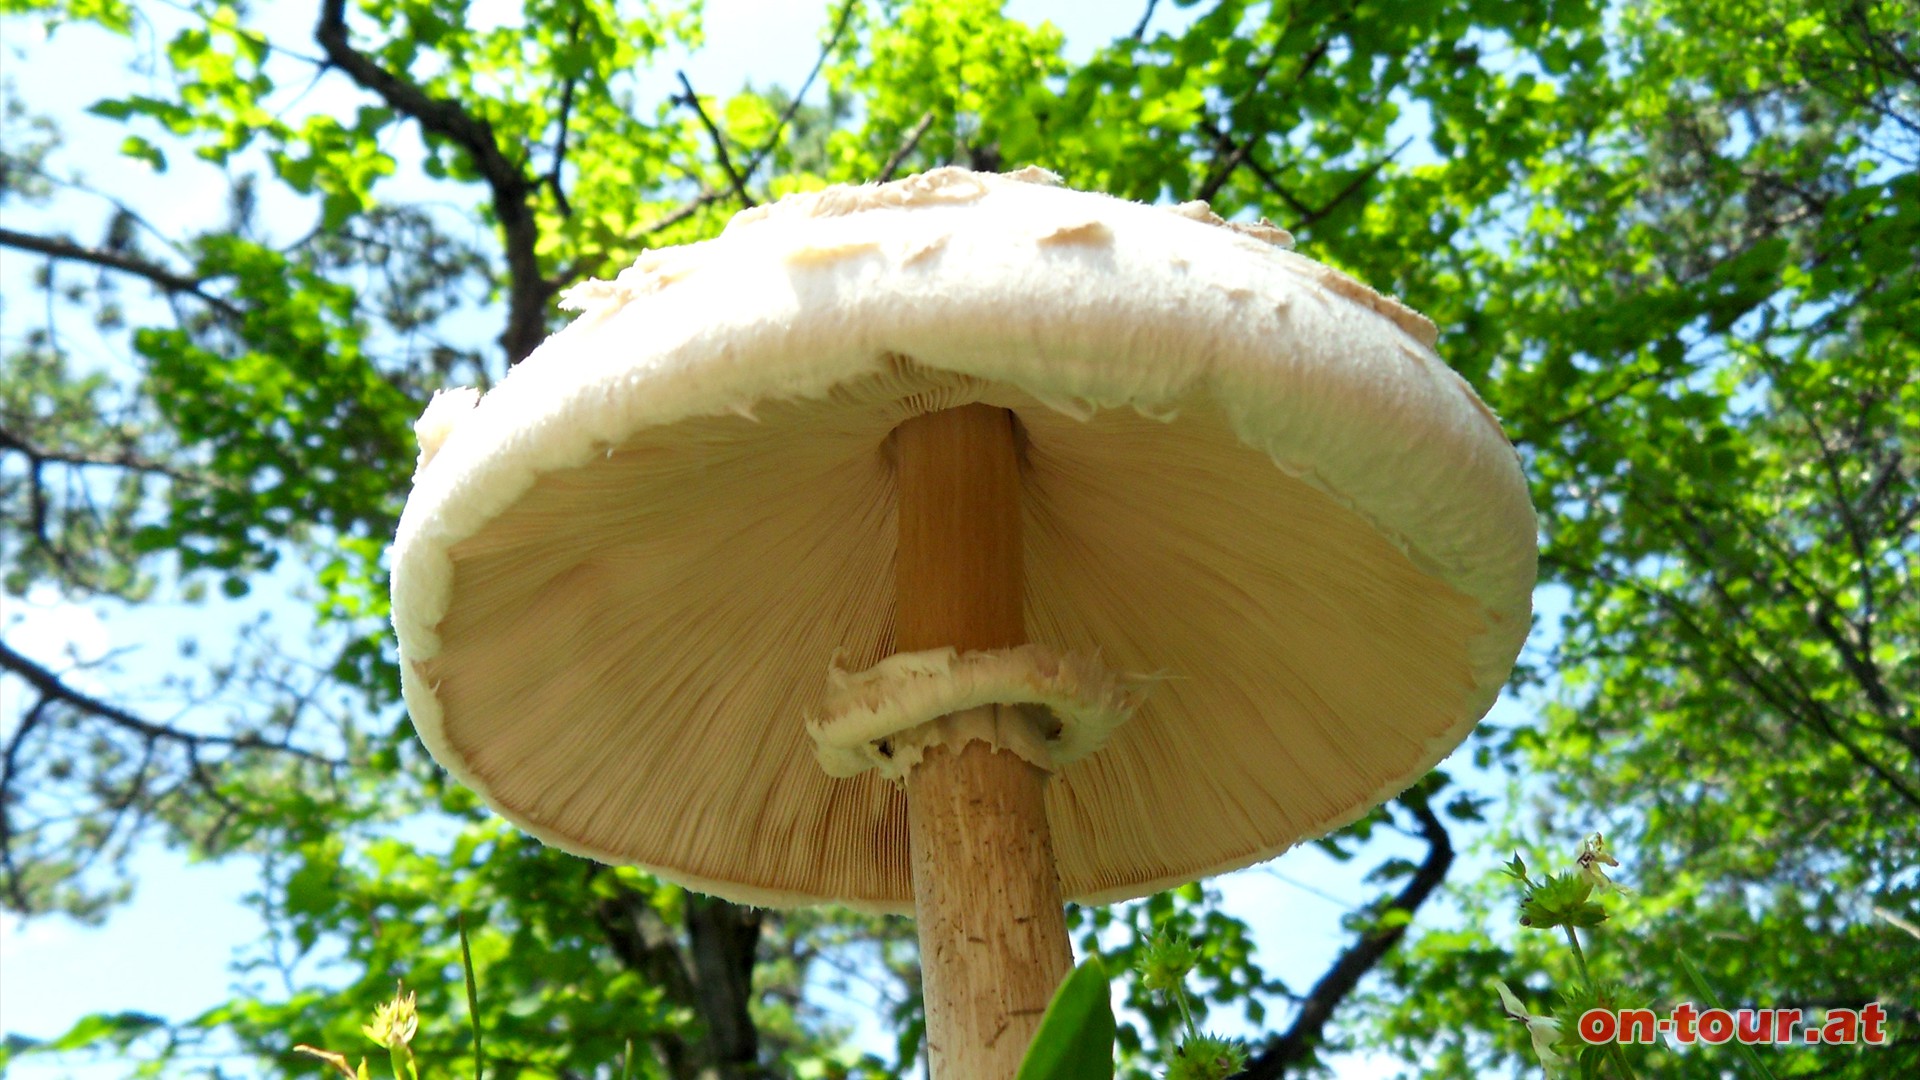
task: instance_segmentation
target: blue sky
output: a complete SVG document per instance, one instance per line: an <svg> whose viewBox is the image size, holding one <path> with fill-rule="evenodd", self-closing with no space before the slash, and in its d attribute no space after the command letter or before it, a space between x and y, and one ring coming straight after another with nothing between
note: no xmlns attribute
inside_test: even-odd
<svg viewBox="0 0 1920 1080"><path fill-rule="evenodd" d="M149 850L134 861L140 884L134 900L96 929L57 919L0 924L0 1030L38 1037L56 1035L86 1012L125 1009L185 1017L227 998L234 984L228 965L235 951L260 937L261 923L239 900L253 882L246 865L188 866L177 852ZM81 169L107 190L143 192L143 208L176 225L219 215L221 189L187 167L162 176L126 177L135 166L116 156L121 127L79 113L94 98L143 81L127 69L135 47L73 27L40 44L36 26L23 20L8 24L4 36L4 68L32 109L57 115L69 140L60 163ZM1304 990L1349 940L1338 919L1377 888L1358 881L1374 859L1341 865L1308 848L1221 880L1230 910L1256 927L1264 966ZM10 598L0 627L10 644L45 663L64 666L68 649L83 659L133 645L115 687L155 684L175 660L174 641L183 634L229 640L236 622L234 606L164 603L138 612L76 606L44 592L21 601ZM703 93L728 92L746 81L797 86L811 64L827 6L774 0L707 0L707 46L696 56L667 60L656 73L661 94L669 91L674 67L682 65ZM1051 20L1066 33L1069 55L1079 56L1132 28L1145 4L1016 0L1007 9L1018 18ZM8 210L10 228L89 235L103 218L98 202L65 195L44 212ZM291 596L299 586L295 567L249 604L297 628L309 624L308 609ZM260 5L270 25L294 40L308 33L317 5L304 1ZM118 1076L118 1067L26 1062L12 1067L20 1080L45 1080L61 1075ZM27 278L39 261L10 255L0 265L0 290L31 298ZM1378 1061L1348 1060L1338 1074L1353 1079L1391 1074ZM347 98L337 87L323 86L302 102L301 109L322 109ZM82 353L109 367L116 363L114 341L100 338ZM1162 29L1191 16L1172 4L1161 4L1154 24ZM0 738L17 722L18 701L0 699ZM1503 702L1494 718L1508 725L1525 721L1524 712ZM1460 881L1485 862L1455 870ZM1418 857L1419 845L1408 842L1404 853ZM0 326L9 339L23 330Z"/></svg>

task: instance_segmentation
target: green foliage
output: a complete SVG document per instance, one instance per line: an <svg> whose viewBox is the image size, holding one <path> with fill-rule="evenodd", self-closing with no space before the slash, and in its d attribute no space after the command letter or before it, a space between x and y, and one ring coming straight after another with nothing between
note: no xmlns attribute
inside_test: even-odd
<svg viewBox="0 0 1920 1080"><path fill-rule="evenodd" d="M1219 909L1220 895L1196 882L1125 906L1079 909L1077 916L1081 947L1090 954L1098 951L1112 964L1142 973L1125 985L1124 1005L1129 1016L1117 1025L1116 1040L1127 1077L1145 1076L1152 1062L1166 1059L1192 1024L1206 1022L1214 1006L1238 1007L1254 1024L1265 1020L1265 1000L1285 992L1285 986L1267 976L1256 960L1257 944L1245 923ZM1118 944L1102 949L1102 938L1114 936L1119 930Z"/></svg>
<svg viewBox="0 0 1920 1080"><path fill-rule="evenodd" d="M876 177L893 151L904 146L923 121L927 125L906 157L903 173L953 160L980 168L1013 167L1039 159L1010 157L999 143L1001 133L1032 125L1036 105L1052 97L1051 80L1064 72L1059 31L1046 23L1031 27L1004 15L1002 0L881 0L875 5L857 4L855 22L865 32L849 40L830 76L836 86L852 93L866 107L866 122L860 129L835 132L828 144L840 177Z"/></svg>
<svg viewBox="0 0 1920 1080"><path fill-rule="evenodd" d="M1018 1073L1018 1080L1107 1080L1115 1075L1116 1025L1111 1006L1112 989L1099 956L1095 953L1067 976L1053 998ZM1145 943L1138 958L1138 987L1177 1009L1183 1027L1178 1040L1163 1049L1166 1080L1223 1080L1238 1073L1247 1063L1247 1049L1242 1041L1203 1033L1196 1028L1185 980L1201 961L1201 951L1185 937L1162 930Z"/></svg>
<svg viewBox="0 0 1920 1080"><path fill-rule="evenodd" d="M123 1049L141 1036L160 1028L166 1023L163 1018L148 1014L133 1012L94 1014L84 1017L65 1033L35 1048L47 1051L68 1051L92 1048L104 1043Z"/></svg>
<svg viewBox="0 0 1920 1080"><path fill-rule="evenodd" d="M1201 1032L1195 1024L1185 978L1199 963L1201 956L1190 940L1162 930L1146 943L1141 960L1140 983L1144 989L1171 1001L1177 1006L1184 1025L1179 1040L1167 1053L1167 1080L1223 1080L1239 1072L1248 1059L1245 1047L1240 1041Z"/></svg>
<svg viewBox="0 0 1920 1080"><path fill-rule="evenodd" d="M1913 425L1916 378L1915 219L1897 200L1915 184L1912 142L1911 11L1886 3L1782 7L1732 3L1626 5L1608 33L1610 64L1570 70L1543 120L1565 131L1527 176L1525 228L1481 259L1466 294L1487 299L1465 348L1485 355L1492 400L1519 435L1543 514L1544 568L1570 599L1539 728L1512 731L1493 749L1526 784L1495 844L1549 830L1563 843L1601 823L1631 856L1642 898L1608 924L1610 952L1639 989L1667 1005L1686 989L1674 959L1682 947L1745 1003L1913 1000L1914 939L1874 913L1913 910L1920 831L1911 730L1915 647ZM1502 900L1481 890L1467 900L1460 929L1428 936L1400 969L1389 1029L1445 1076L1480 1076L1519 1047L1434 1032L1474 1023L1484 1006L1455 990L1457 957L1545 979L1550 941L1485 933ZM1802 1047L1768 1052L1778 1071L1873 1076L1920 1063L1908 1044L1858 1056ZM1704 1051L1663 1065L1675 1076L1716 1075L1725 1060Z"/></svg>

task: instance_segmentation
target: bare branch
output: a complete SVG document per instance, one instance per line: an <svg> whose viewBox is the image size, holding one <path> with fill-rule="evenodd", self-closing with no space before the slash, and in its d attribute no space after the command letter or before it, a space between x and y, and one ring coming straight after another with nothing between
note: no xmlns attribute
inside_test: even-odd
<svg viewBox="0 0 1920 1080"><path fill-rule="evenodd" d="M1130 40L1137 45L1142 42L1158 4L1158 0L1150 0L1139 20L1129 35Z"/></svg>
<svg viewBox="0 0 1920 1080"><path fill-rule="evenodd" d="M715 148L718 161L727 177L731 193L747 208L758 205L746 185L777 146L780 138L795 115L833 50L844 35L855 7L854 0L849 0L841 8L828 39L822 46L811 69L778 118L771 132L740 168L734 165L724 137L704 108L684 71L675 72L684 92L673 101L691 107ZM660 222L648 227L645 231L652 232L683 219L714 199L709 193L703 192L702 196L682 206Z"/></svg>
<svg viewBox="0 0 1920 1080"><path fill-rule="evenodd" d="M205 6L184 2L180 0L159 0L161 5L198 20L205 26L230 33L266 50L315 67L324 68L326 62L321 58L308 55L277 44L264 35L244 29L235 23L218 21Z"/></svg>
<svg viewBox="0 0 1920 1080"><path fill-rule="evenodd" d="M510 363L518 363L546 337L546 306L556 287L540 275L537 252L538 228L531 203L538 186L500 147L490 123L453 100L431 96L419 86L386 69L351 45L345 21L345 0L324 0L315 36L330 63L400 113L413 119L425 132L448 140L464 150L489 187L494 215L501 231L508 270L509 318L500 340Z"/></svg>
<svg viewBox="0 0 1920 1080"><path fill-rule="evenodd" d="M107 798L113 812L93 845L74 865L72 873L77 876L87 871L110 851L114 839L119 835L121 826L130 816L134 819L136 828L147 815L145 807L140 805L141 796L146 790L154 766L159 739L148 739L144 742L140 763L134 775L118 794ZM100 794L106 796L106 784L103 777ZM0 791L8 790L5 785L0 785Z"/></svg>
<svg viewBox="0 0 1920 1080"><path fill-rule="evenodd" d="M1242 161L1266 187L1277 195L1303 220L1318 213L1281 183L1276 175L1251 156L1250 151L1240 156ZM1235 146L1233 138L1205 115L1198 120L1198 127L1215 142L1217 150L1230 150Z"/></svg>
<svg viewBox="0 0 1920 1080"><path fill-rule="evenodd" d="M1210 175L1193 194L1193 198L1202 201L1211 201L1239 167L1247 161L1255 140L1250 138L1242 142L1237 142L1231 139L1222 139L1228 152L1224 159L1219 160Z"/></svg>
<svg viewBox="0 0 1920 1080"><path fill-rule="evenodd" d="M1251 138L1237 145L1230 139L1225 140L1230 152L1225 159L1217 163L1212 173L1192 197L1205 201L1213 198L1239 166L1246 161L1256 140ZM1324 58L1332 43L1332 35L1323 35L1318 43L1302 58L1289 82L1288 93ZM1256 92L1269 73L1279 54L1278 41L1262 66L1235 101L1242 102ZM1334 22L1344 21L1344 14Z"/></svg>
<svg viewBox="0 0 1920 1080"><path fill-rule="evenodd" d="M262 750L282 753L331 768L342 766L344 762L286 743L277 743L249 735L229 736L189 732L137 716L118 706L75 690L55 673L0 642L0 668L22 679L45 699L58 702L145 738L167 740L180 744L191 753L201 747L216 746L239 750Z"/></svg>
<svg viewBox="0 0 1920 1080"><path fill-rule="evenodd" d="M1275 1080L1291 1067L1306 1061L1322 1041L1324 1030L1336 1007L1351 994L1361 980L1404 935L1412 914L1438 889L1453 862L1454 852L1447 829L1422 798L1403 798L1397 802L1415 817L1429 851L1399 894L1378 909L1378 919L1336 959L1300 1003L1300 1010L1287 1031L1269 1043L1234 1080ZM1406 913L1407 919L1385 917L1395 913Z"/></svg>
<svg viewBox="0 0 1920 1080"><path fill-rule="evenodd" d="M182 483L233 487L212 477L193 474L145 457L128 448L112 453L52 450L30 444L21 436L0 426L0 450L13 450L25 456L32 465L53 464L79 468L93 467L114 468L160 476Z"/></svg>
<svg viewBox="0 0 1920 1080"><path fill-rule="evenodd" d="M1764 657L1755 657L1716 629L1718 621L1695 617L1684 602L1631 576L1612 573L1598 567L1584 567L1586 572L1608 583L1625 585L1675 618L1686 632L1716 653L1721 661L1728 665L1735 680L1752 691L1787 720L1806 724L1843 749L1853 760L1882 780L1904 801L1920 809L1920 792L1843 733L1823 703L1800 682L1789 666L1768 664ZM1724 603L1724 583L1710 583L1722 590ZM1781 685L1774 680L1785 680L1789 685Z"/></svg>
<svg viewBox="0 0 1920 1080"><path fill-rule="evenodd" d="M1756 359L1768 372L1787 407L1800 416L1816 449L1832 495L1831 504L1841 521L1855 556L1863 607L1871 612L1877 605L1872 570L1873 563L1863 524L1856 512L1828 436L1811 408L1806 407L1799 394L1787 392L1791 384L1777 362L1772 362L1764 349L1756 350ZM1861 650L1871 663L1872 646L1871 625L1870 620L1858 626L1861 639ZM1891 711L1891 700L1881 687L1885 711ZM1878 682L1877 674L1870 682L1863 681L1870 694Z"/></svg>
<svg viewBox="0 0 1920 1080"><path fill-rule="evenodd" d="M1801 569L1798 553L1733 505L1715 501L1709 504L1775 557L1785 572L1780 581L1806 613L1812 626L1829 644L1875 711L1890 724L1903 724L1903 707L1885 686L1865 628L1872 623L1871 607L1866 618L1856 623L1840 612L1831 592ZM1769 653L1786 656L1785 644L1768 638L1729 590L1709 551L1716 529L1698 510L1705 496L1693 492L1685 499L1654 492L1647 497L1651 504L1668 509L1685 528L1670 525L1668 532L1693 562L1707 568L1703 577L1731 625L1747 625ZM1835 729L1824 701L1792 675L1792 666L1781 665L1782 677L1794 684L1797 695L1824 728ZM1859 641L1848 636L1836 620L1853 629ZM1912 741L1902 737L1902 743L1920 752ZM1864 590L1870 605L1872 590ZM1844 490L1835 497L1845 502ZM1833 482L1840 483L1837 468Z"/></svg>
<svg viewBox="0 0 1920 1080"><path fill-rule="evenodd" d="M1414 140L1410 137L1405 139L1384 157L1359 172L1330 200L1300 223L1304 226L1311 224L1333 211L1370 181L1388 164L1398 157Z"/></svg>
<svg viewBox="0 0 1920 1080"><path fill-rule="evenodd" d="M1725 587L1707 549L1716 529L1697 509L1703 502L1728 518L1776 558L1784 572L1779 583L1792 594L1819 635L1827 640L1874 710L1889 723L1902 723L1902 706L1886 686L1873 654L1870 635L1874 606L1872 585L1862 584L1866 617L1856 622L1840 611L1831 592L1801 569L1799 554L1764 526L1753 521L1736 506L1718 501L1706 503L1707 496L1692 492L1687 499L1656 494L1648 496L1651 502L1666 507L1691 529L1697 539L1691 543L1679 529L1670 530L1693 561L1709 568L1705 574L1728 617L1748 622L1739 604ZM1865 541L1849 511L1841 511L1848 517L1851 531L1864 550ZM1870 562L1859 575L1863 582L1871 582ZM1844 491L1838 491L1835 501L1846 504ZM1780 652L1778 643L1769 643L1769 651ZM1842 623L1855 633L1850 637L1842 628ZM1836 470L1833 482L1840 483Z"/></svg>
<svg viewBox="0 0 1920 1080"><path fill-rule="evenodd" d="M1251 157L1252 141L1237 144L1232 136L1207 119L1202 117L1199 127L1215 140L1218 147L1230 151L1221 164L1227 167L1201 188L1196 198L1211 199L1235 168L1245 165L1270 190L1280 197L1299 217L1289 225L1295 228L1303 228L1319 221L1336 209L1403 152L1411 143L1411 139L1404 140L1384 157L1359 172L1329 201L1318 207L1310 206L1282 184L1274 174Z"/></svg>
<svg viewBox="0 0 1920 1080"><path fill-rule="evenodd" d="M24 912L30 908L13 852L14 840L10 802L0 801L0 871L4 872L8 901L17 912ZM19 751L26 739L41 722L50 700L42 696L23 716L0 758L0 796L12 792Z"/></svg>
<svg viewBox="0 0 1920 1080"><path fill-rule="evenodd" d="M817 56L813 66L799 88L792 97L770 133L746 164L743 173L750 179L777 145L782 134L794 116L828 58L844 34L857 0L848 0L841 9L833 29Z"/></svg>
<svg viewBox="0 0 1920 1080"><path fill-rule="evenodd" d="M1579 405L1540 421L1542 432L1534 441L1544 441L1555 431L1578 422L1649 383L1661 383L1675 378L1689 367L1683 354L1680 360L1671 364L1663 363L1652 369L1636 372L1613 388Z"/></svg>
<svg viewBox="0 0 1920 1080"><path fill-rule="evenodd" d="M665 230L691 217L702 209L721 200L731 192L704 187L699 194L687 200L648 224L640 227L634 234L636 239L646 237ZM552 279L557 287L561 287L577 279L599 264L605 258L604 253L596 252L583 255L571 261L559 270Z"/></svg>
<svg viewBox="0 0 1920 1080"><path fill-rule="evenodd" d="M884 183L892 179L895 173L906 158L914 149L930 128L935 118L932 109L924 112L914 127L891 155L876 178L876 182Z"/></svg>
<svg viewBox="0 0 1920 1080"><path fill-rule="evenodd" d="M734 165L729 154L724 137L705 110L683 70L675 73L685 93L674 99L677 103L690 107L707 133L715 149L720 166L727 177L732 191L745 207L752 207L759 204L747 191L744 178Z"/></svg>
<svg viewBox="0 0 1920 1080"><path fill-rule="evenodd" d="M0 227L0 245L43 254L55 259L89 264L139 277L146 280L167 293L191 295L233 319L244 317L241 310L228 301L204 290L204 280L185 276L159 265L122 252L82 245L63 238L40 236Z"/></svg>
<svg viewBox="0 0 1920 1080"><path fill-rule="evenodd" d="M191 774L203 792L221 808L221 813L202 841L205 846L211 848L217 846L219 838L234 819L240 816L242 810L219 789L218 783L207 770L200 756L201 745L197 743L187 743L185 749Z"/></svg>
<svg viewBox="0 0 1920 1080"><path fill-rule="evenodd" d="M832 52L845 33L855 6L855 0L849 0L842 7L827 41L823 45L812 68L781 114L770 133L738 172L738 184L726 190L717 190L703 185L700 193L639 230L638 236L648 236L676 225L730 193L742 198L749 207L755 204L744 187L774 150ZM574 280L591 266L594 260L589 258L575 261L564 268L552 279L556 288ZM702 111L701 117L720 150L724 165L728 160L710 121ZM557 196L559 162L556 149L555 172L552 182ZM681 81L690 96L692 91L682 74ZM729 167L729 176L733 179L733 170ZM693 103L698 112L699 107L696 99Z"/></svg>
<svg viewBox="0 0 1920 1080"><path fill-rule="evenodd" d="M563 82L560 105L557 116L557 130L550 169L542 179L552 192L558 209L563 217L572 217L572 209L562 184L562 170L565 160L571 112L578 77L568 76ZM582 5L576 8L568 26L567 44L570 50L577 40L580 23L584 9Z"/></svg>
<svg viewBox="0 0 1920 1080"><path fill-rule="evenodd" d="M1889 924L1906 932L1917 939L1920 939L1920 926L1883 907L1876 905L1871 908L1873 914Z"/></svg>

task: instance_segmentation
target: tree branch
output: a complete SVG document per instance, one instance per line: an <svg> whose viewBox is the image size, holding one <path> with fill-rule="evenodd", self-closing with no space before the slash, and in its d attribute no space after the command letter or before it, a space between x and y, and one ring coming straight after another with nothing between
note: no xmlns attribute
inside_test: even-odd
<svg viewBox="0 0 1920 1080"><path fill-rule="evenodd" d="M1890 725L1903 725L1902 707L1885 687L1864 630L1874 618L1871 606L1859 624L1841 614L1831 592L1800 568L1798 554L1763 527L1754 523L1735 505L1715 502L1707 504L1734 521L1734 525L1774 556L1784 571L1781 584L1802 607L1815 631L1826 639L1873 709ZM1695 492L1686 500L1654 491L1646 497L1654 507L1667 507L1687 529L1671 526L1667 529L1686 556L1704 569L1703 579L1718 602L1727 625L1748 626L1766 653L1781 657L1789 653L1784 643L1768 638L1729 589L1710 552L1717 529L1697 509L1705 497ZM1823 700L1793 675L1792 665L1777 665L1817 726L1829 732L1864 765L1864 751L1840 735ZM1834 620L1838 619L1859 632L1860 641L1852 640ZM1908 748L1920 751L1913 741L1896 731L1893 736ZM1871 604L1872 590L1866 589L1867 602ZM1686 530L1690 528L1695 538L1689 541ZM1783 708L1783 715L1795 715Z"/></svg>
<svg viewBox="0 0 1920 1080"><path fill-rule="evenodd" d="M1252 141L1238 145L1227 132L1203 117L1199 125L1221 148L1229 151L1222 170L1196 193L1196 198L1210 200L1235 168L1244 165L1299 216L1290 226L1300 228L1312 225L1329 214L1354 194L1411 144L1411 138L1404 140L1384 157L1359 172L1326 203L1318 207L1310 206L1279 182L1278 178L1251 157Z"/></svg>
<svg viewBox="0 0 1920 1080"><path fill-rule="evenodd" d="M564 190L561 174L566 155L569 124L577 80L576 76L569 76L563 81L560 105L557 114L557 128L550 169L543 179L554 195L556 205L563 217L572 217L572 208ZM568 45L570 49L577 42L580 23L584 7L576 8L568 26Z"/></svg>
<svg viewBox="0 0 1920 1080"><path fill-rule="evenodd" d="M1870 909L1873 914L1893 926L1904 931L1915 938L1920 940L1920 926L1881 906L1875 905Z"/></svg>
<svg viewBox="0 0 1920 1080"><path fill-rule="evenodd" d="M528 355L546 336L546 306L556 287L540 275L537 253L538 229L531 204L538 184L503 152L488 121L474 115L457 102L429 95L421 87L391 72L352 46L345 23L345 0L324 0L315 35L330 64L344 71L357 85L379 96L389 106L418 123L425 133L446 139L465 151L489 187L493 211L502 235L508 271L509 318L500 340L511 365Z"/></svg>
<svg viewBox="0 0 1920 1080"><path fill-rule="evenodd" d="M1670 365L1663 362L1653 369L1633 373L1620 384L1579 405L1540 420L1541 431L1526 440L1542 444L1559 429L1567 427L1600 410L1651 382L1665 382L1678 377L1690 367L1683 352L1681 359Z"/></svg>
<svg viewBox="0 0 1920 1080"><path fill-rule="evenodd" d="M817 56L814 65L786 106L771 132L747 162L743 171L746 178L751 178L776 146L780 137L794 116L828 58L844 34L855 6L855 0L848 0L841 9L833 29Z"/></svg>
<svg viewBox="0 0 1920 1080"><path fill-rule="evenodd" d="M61 676L0 643L0 671L23 680L37 694L0 756L0 905L25 914L40 906L63 907L61 882L71 884L103 857L118 862L128 850L128 832L139 829L160 806L189 796L218 808L218 814L197 842L215 849L228 826L244 813L213 770L233 763L232 753L251 750L271 751L327 767L329 778L344 763L293 745L252 734L224 735L194 733L138 716L117 705L75 690ZM22 791L29 781L22 768L38 765L50 780L61 781L65 766L47 764L67 753L51 745L25 750L35 733L58 735L65 729L102 763L91 776L68 778L68 791ZM185 768L179 780L156 791L150 784L163 748L178 755ZM141 743L131 775L115 776L114 761L134 761L123 739L102 739L100 725L95 720ZM72 811L65 817L34 816L28 796L39 794ZM62 822L76 822L65 835L48 835L47 829ZM229 753L210 762L203 754L212 747ZM36 876L35 870L53 869L55 882ZM60 722L57 709L80 715Z"/></svg>
<svg viewBox="0 0 1920 1080"><path fill-rule="evenodd" d="M1315 222L1338 207L1374 177L1388 164L1398 157L1414 140L1409 136L1385 156L1370 166L1360 171L1330 200L1301 223L1303 226Z"/></svg>
<svg viewBox="0 0 1920 1080"><path fill-rule="evenodd" d="M4 874L7 899L16 912L26 912L31 908L14 856L14 839L10 800L0 801L0 873ZM12 793L20 748L31 733L41 722L50 699L43 697L26 711L0 757L0 797Z"/></svg>
<svg viewBox="0 0 1920 1080"><path fill-rule="evenodd" d="M745 179L733 164L724 137L705 110L683 70L675 73L685 93L673 100L691 108L708 135L716 151L718 161L729 182L732 191L746 208L759 205L746 189Z"/></svg>
<svg viewBox="0 0 1920 1080"><path fill-rule="evenodd" d="M89 264L143 278L166 293L190 295L206 303L228 317L236 320L243 317L241 310L228 301L205 291L203 280L182 275L159 265L122 252L82 245L63 238L39 236L0 227L0 245L46 255L54 259Z"/></svg>
<svg viewBox="0 0 1920 1080"><path fill-rule="evenodd" d="M1872 612L1877 606L1872 568L1874 564L1864 526L1857 513L1829 439L1813 410L1805 405L1798 393L1790 392L1791 383L1778 363L1770 363L1761 348L1756 359L1767 369L1776 390L1789 408L1800 416L1817 451L1824 473L1828 479L1832 496L1831 503L1842 524L1856 558L1857 574L1864 610ZM1873 648L1871 618L1857 625L1861 652L1870 667ZM1880 696L1876 703L1889 716L1894 711L1890 697L1886 695L1875 674L1871 679L1861 679L1871 698L1878 687Z"/></svg>
<svg viewBox="0 0 1920 1080"><path fill-rule="evenodd" d="M1241 160L1267 188L1277 195L1303 220L1321 213L1308 205L1289 189L1285 187L1273 173L1252 157L1250 152L1241 155ZM1199 128L1210 138L1214 140L1217 149L1231 151L1235 144L1231 136L1204 114L1198 121Z"/></svg>
<svg viewBox="0 0 1920 1080"><path fill-rule="evenodd" d="M1807 724L1843 749L1856 762L1887 784L1899 797L1916 808L1920 808L1920 793L1894 772L1885 767L1843 733L1823 705L1787 669L1777 675L1794 686L1774 686L1768 678L1773 667L1709 627L1704 620L1694 618L1687 605L1661 589L1654 588L1630 576L1612 573L1595 566L1578 568L1606 583L1625 585L1678 620L1682 628L1728 665L1735 680L1755 693L1788 721Z"/></svg>
<svg viewBox="0 0 1920 1080"><path fill-rule="evenodd" d="M718 191L705 185L700 193L639 230L638 236L648 236L677 224L729 194L744 194L743 187L755 174L776 147L782 134L793 118L833 49L844 35L855 6L854 0L849 0L842 7L833 29L801 86L789 101L771 132L739 171L740 186ZM574 262L555 275L553 282L556 288L572 281L597 260L582 259ZM559 195L557 177L558 161L556 157L554 183L555 193ZM746 205L755 205L750 197ZM687 84L682 76L683 88Z"/></svg>
<svg viewBox="0 0 1920 1080"><path fill-rule="evenodd" d="M212 477L193 474L144 457L125 447L116 453L85 452L62 450L50 450L30 444L21 436L0 426L0 450L13 450L25 456L32 465L51 464L79 468L95 467L119 469L165 477L180 483L233 488L237 486L221 482Z"/></svg>
<svg viewBox="0 0 1920 1080"><path fill-rule="evenodd" d="M1414 912L1437 890L1450 868L1455 855L1447 829L1422 798L1401 798L1397 803L1413 815L1429 848L1424 859L1398 895L1380 907L1373 926L1343 952L1300 1003L1300 1010L1288 1030L1266 1046L1234 1080L1275 1080L1291 1068L1307 1062L1323 1039L1324 1030L1336 1007L1349 996L1361 980L1403 936ZM1408 918L1388 920L1387 916L1403 912Z"/></svg>
<svg viewBox="0 0 1920 1080"><path fill-rule="evenodd" d="M1671 530L1682 549L1705 570L1704 574L1727 617L1739 626L1752 623L1723 582L1709 552L1716 530L1699 512L1698 507L1704 503L1733 521L1736 526L1776 558L1784 572L1779 581L1806 613L1810 624L1828 643L1876 713L1890 724L1903 723L1903 708L1886 686L1872 652L1870 630L1875 614L1874 590L1871 584L1872 564L1863 560L1861 573L1864 617L1856 622L1840 611L1832 592L1800 568L1798 554L1763 526L1752 521L1739 507L1693 492L1687 500L1659 494L1649 495L1650 502L1667 507L1696 534L1691 544L1677 529ZM1755 631L1771 653L1783 655L1782 647ZM1866 546L1857 526L1850 528L1862 553ZM1856 640L1843 630L1841 623L1855 632ZM1844 491L1835 497L1844 502Z"/></svg>
<svg viewBox="0 0 1920 1080"><path fill-rule="evenodd" d="M1145 10L1129 36L1130 41L1137 45L1142 42L1158 4L1158 0L1148 0Z"/></svg>
<svg viewBox="0 0 1920 1080"><path fill-rule="evenodd" d="M891 180L900 166L911 153L932 125L935 117L933 110L927 110L922 115L903 141L888 158L874 182L883 183Z"/></svg>
<svg viewBox="0 0 1920 1080"><path fill-rule="evenodd" d="M120 707L73 689L51 670L40 665L0 642L0 668L23 680L45 699L58 702L148 739L162 739L178 743L194 753L200 747L216 746L239 750L264 750L282 753L331 768L341 766L343 762L290 744L273 742L249 735L230 736L189 732L144 719Z"/></svg>
<svg viewBox="0 0 1920 1080"><path fill-rule="evenodd" d="M1250 139L1237 145L1230 139L1223 139L1229 155L1216 164L1212 173L1192 197L1204 201L1209 201L1216 195L1237 168L1246 161L1256 140ZM1324 58L1332 43L1332 35L1323 35L1314 47L1301 60L1288 84L1288 93ZM1266 79L1279 55L1279 41L1276 41L1273 50L1235 101L1234 107L1248 99ZM1345 20L1351 9L1332 20L1337 23ZM1202 120L1206 119L1202 107Z"/></svg>

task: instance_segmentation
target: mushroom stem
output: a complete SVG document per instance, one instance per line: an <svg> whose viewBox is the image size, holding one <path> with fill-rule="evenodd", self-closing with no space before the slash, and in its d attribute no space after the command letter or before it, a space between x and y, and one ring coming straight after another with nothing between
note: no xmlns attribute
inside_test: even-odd
<svg viewBox="0 0 1920 1080"><path fill-rule="evenodd" d="M1047 773L1010 754L973 741L959 748L933 747L908 776L911 855L931 1072L935 1080L1012 1080L1052 994L1072 964L1043 795ZM918 416L897 427L899 545L896 566L896 647L904 651L951 646L962 652L1023 644L1019 463L1013 417L1009 411L976 404Z"/></svg>
<svg viewBox="0 0 1920 1080"><path fill-rule="evenodd" d="M910 833L929 1059L934 1080L1012 1080L1051 997L1070 967L1071 959L1043 800L1046 773L1009 753L974 741L957 750L934 746L908 777Z"/></svg>

